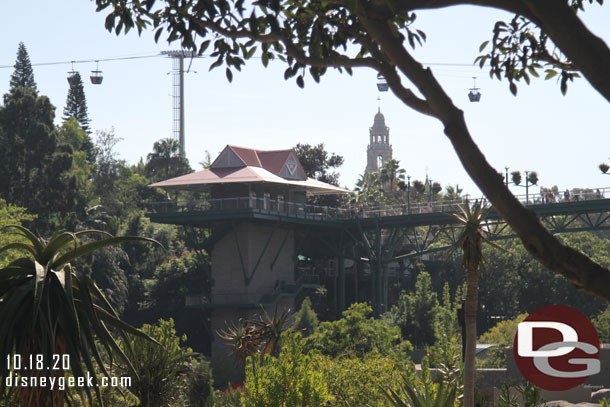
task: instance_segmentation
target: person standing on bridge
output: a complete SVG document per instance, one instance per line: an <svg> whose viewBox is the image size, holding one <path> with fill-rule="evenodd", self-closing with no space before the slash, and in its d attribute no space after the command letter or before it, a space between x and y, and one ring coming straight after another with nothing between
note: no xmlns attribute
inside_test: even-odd
<svg viewBox="0 0 610 407"><path fill-rule="evenodd" d="M596 199L602 199L603 197L603 195L599 188L596 191Z"/></svg>
<svg viewBox="0 0 610 407"><path fill-rule="evenodd" d="M565 202L569 202L570 200L570 193L568 189L566 189L564 193L564 200Z"/></svg>

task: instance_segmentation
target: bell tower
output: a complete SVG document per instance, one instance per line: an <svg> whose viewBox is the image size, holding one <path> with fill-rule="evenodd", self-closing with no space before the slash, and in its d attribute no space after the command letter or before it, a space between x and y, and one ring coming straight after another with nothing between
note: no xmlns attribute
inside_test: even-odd
<svg viewBox="0 0 610 407"><path fill-rule="evenodd" d="M392 147L389 141L389 129L385 124L385 119L379 108L377 115L375 114L373 126L369 128L370 138L370 142L367 148L367 164L365 172L379 171L384 164L389 160L392 159Z"/></svg>

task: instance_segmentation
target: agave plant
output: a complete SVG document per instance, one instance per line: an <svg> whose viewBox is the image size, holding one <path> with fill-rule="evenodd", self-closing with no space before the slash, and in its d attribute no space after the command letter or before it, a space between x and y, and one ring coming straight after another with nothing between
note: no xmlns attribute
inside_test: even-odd
<svg viewBox="0 0 610 407"><path fill-rule="evenodd" d="M225 330L221 330L217 332L220 338L225 340L227 345L232 347L237 361L244 365L247 358L251 357L254 370L255 368L255 355L259 355L261 366L265 355L269 354L276 357L279 350L282 332L286 330L291 317L289 308L278 315L277 305L271 318L264 308L262 313L257 319L240 319L237 324L232 324Z"/></svg>
<svg viewBox="0 0 610 407"><path fill-rule="evenodd" d="M402 382L397 390L387 386L380 388L393 407L454 407L456 400L457 388L454 384L445 382L438 383L434 383L431 377L427 356L423 358L419 374L411 378L408 374L402 373Z"/></svg>
<svg viewBox="0 0 610 407"><path fill-rule="evenodd" d="M252 325L250 325L242 319L240 319L237 324L228 325L226 330L221 330L217 332L220 338L225 340L227 345L232 347L232 353L235 355L236 361L244 365L247 357L256 355L262 342L263 342L262 333Z"/></svg>
<svg viewBox="0 0 610 407"><path fill-rule="evenodd" d="M260 333L260 336L264 344L262 350L260 351L262 355L268 354L276 357L279 350L281 339L281 334L288 328L292 315L290 315L291 309L286 309L278 315L278 310L276 305L272 318L263 307L262 312L258 319L247 321L253 324Z"/></svg>
<svg viewBox="0 0 610 407"><path fill-rule="evenodd" d="M19 236L19 240L0 248L0 253L9 250L24 251L26 255L13 261L0 270L0 354L21 362L21 366L4 363L0 364L0 395L6 392L6 378L10 375L19 375L23 377L64 377L67 369L76 377L91 377L94 393L102 404L95 365L108 377L108 372L100 355L100 346L104 347L109 355L116 355L130 367L131 374L137 378L136 371L128 358L118 345L110 330L118 334L128 343L126 337L127 333L153 340L143 333L122 321L90 276L77 274L70 262L101 248L129 241L147 241L159 244L151 239L136 237L114 237L105 232L94 230L56 233L48 240L38 236L22 226L13 225L1 228L0 232ZM63 406L65 401L70 405L71 397L69 392L43 387L20 387L15 391L11 388L14 403L23 406ZM94 235L103 237L99 239L80 244L80 239ZM84 392L92 405L93 395L90 387L84 387ZM62 358L61 363L56 363L59 354Z"/></svg>

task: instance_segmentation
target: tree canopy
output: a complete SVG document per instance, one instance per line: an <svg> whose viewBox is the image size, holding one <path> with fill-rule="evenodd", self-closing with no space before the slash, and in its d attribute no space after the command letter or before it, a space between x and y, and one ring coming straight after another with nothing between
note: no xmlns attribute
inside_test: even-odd
<svg viewBox="0 0 610 407"><path fill-rule="evenodd" d="M90 121L89 117L82 79L79 73L75 72L68 78L69 88L65 106L63 112L63 120L67 120L72 117L73 117L77 120L81 127L87 134L91 133L89 125Z"/></svg>
<svg viewBox="0 0 610 407"><path fill-rule="evenodd" d="M171 138L164 138L154 143L152 152L147 155L146 172L150 179L154 181L159 181L187 174L193 171L188 162L187 158L180 155L179 150L180 148L178 140Z"/></svg>
<svg viewBox="0 0 610 407"><path fill-rule="evenodd" d="M16 60L14 67L14 71L11 76L10 81L10 88L23 87L32 88L35 92L37 88L34 78L33 70L27 50L23 42L19 42Z"/></svg>
<svg viewBox="0 0 610 407"><path fill-rule="evenodd" d="M512 92L516 93L516 81L538 75L537 71L546 68L548 78L561 71L561 91L566 92L568 82L579 72L604 97L610 102L610 48L584 25L579 15L592 0L567 0L556 2L525 0L464 1L460 0L391 2L343 0L303 2L292 0L263 0L248 2L243 0L201 1L178 4L170 1L137 0L127 3L114 0L95 0L99 10L109 9L105 27L119 34L136 27L140 32L148 28L154 28L156 41L165 33L168 41L179 40L182 46L202 53L212 46L211 56L216 58L211 67L226 65L226 76L231 81L234 69L239 70L244 63L258 52L264 65L277 58L286 63L285 78L295 78L298 86L304 86L306 71L317 83L329 67L351 73L353 68L365 67L373 69L383 75L393 93L408 107L439 120L444 127L444 131L468 174L520 238L528 251L547 268L566 277L581 290L610 301L610 272L559 241L510 192L473 139L461 111L452 101L429 68L425 68L410 51L425 41L425 33L416 28L416 11L468 4L492 7L517 15L510 23L498 22L494 31L491 52L481 55L480 64L490 61L490 72L499 78L506 77Z"/></svg>
<svg viewBox="0 0 610 407"><path fill-rule="evenodd" d="M294 148L307 176L315 179L335 185L338 185L339 178L339 174L335 172L328 171L339 167L344 163L343 157L334 153L329 153L325 150L323 142L315 146L298 143Z"/></svg>
<svg viewBox="0 0 610 407"><path fill-rule="evenodd" d="M0 107L0 143L3 147L0 151L0 196L9 202L26 208L33 213L40 215L38 220L43 222L50 212L65 212L72 208L74 201L75 179L66 172L71 169L73 151L70 146L59 142L56 129L54 125L54 107L46 96L39 96L35 90L27 87L16 87L4 96L4 105Z"/></svg>

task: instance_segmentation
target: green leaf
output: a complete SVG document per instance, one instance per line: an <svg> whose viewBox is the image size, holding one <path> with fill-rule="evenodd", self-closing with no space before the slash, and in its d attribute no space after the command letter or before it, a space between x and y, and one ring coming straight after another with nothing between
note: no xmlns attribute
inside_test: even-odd
<svg viewBox="0 0 610 407"><path fill-rule="evenodd" d="M26 251L30 253L36 258L37 254L38 254L33 246L25 243L18 242L14 242L6 245L1 248L0 249L0 253L1 253L8 250L15 249L22 250Z"/></svg>
<svg viewBox="0 0 610 407"><path fill-rule="evenodd" d="M544 72L546 72L545 80L551 79L552 78L558 74L558 72L554 70L550 69L548 69Z"/></svg>
<svg viewBox="0 0 610 407"><path fill-rule="evenodd" d="M245 56L245 59L249 59L253 56L256 51L257 47L256 46L252 46L248 51Z"/></svg>
<svg viewBox="0 0 610 407"><path fill-rule="evenodd" d="M233 75L230 69L228 68L226 68L226 76L229 82L232 82L233 76Z"/></svg>
<svg viewBox="0 0 610 407"><path fill-rule="evenodd" d="M304 88L304 80L302 76L303 75L299 75L296 80L297 85L301 88Z"/></svg>
<svg viewBox="0 0 610 407"><path fill-rule="evenodd" d="M54 261L51 267L54 269L59 269L71 261L77 258L88 254L99 249L121 243L136 241L153 243L163 247L160 243L153 239L147 238L128 236L124 236L122 237L115 237L91 242L80 246L64 254Z"/></svg>
<svg viewBox="0 0 610 407"><path fill-rule="evenodd" d="M517 94L517 87L515 83L513 82L511 82L509 86L510 91L515 97Z"/></svg>
<svg viewBox="0 0 610 407"><path fill-rule="evenodd" d="M202 54L206 51L209 46L210 42L210 40L206 40L202 42L199 48L198 54L199 52L200 56Z"/></svg>
<svg viewBox="0 0 610 407"><path fill-rule="evenodd" d="M210 65L209 71L210 71L215 68L221 66L223 62L222 58L217 59L215 62Z"/></svg>
<svg viewBox="0 0 610 407"><path fill-rule="evenodd" d="M489 41L484 41L479 47L479 52L481 52L486 48L489 43Z"/></svg>
<svg viewBox="0 0 610 407"><path fill-rule="evenodd" d="M155 32L154 37L154 41L157 43L163 31L163 28L160 28Z"/></svg>
<svg viewBox="0 0 610 407"><path fill-rule="evenodd" d="M9 225L0 229L0 234L6 230L11 229L16 229L21 233L16 233L21 235L31 242L37 253L42 253L44 247L42 242L40 238L34 235L31 231L24 227L20 225Z"/></svg>

